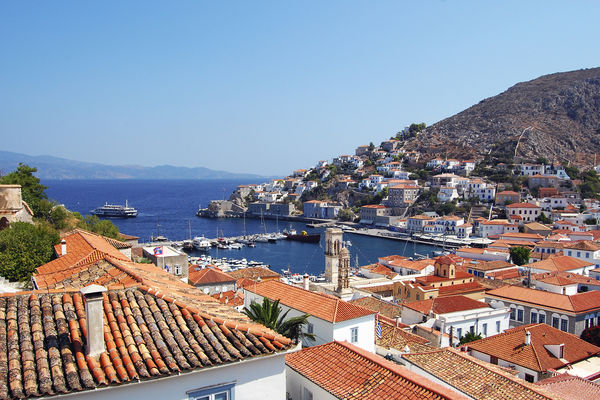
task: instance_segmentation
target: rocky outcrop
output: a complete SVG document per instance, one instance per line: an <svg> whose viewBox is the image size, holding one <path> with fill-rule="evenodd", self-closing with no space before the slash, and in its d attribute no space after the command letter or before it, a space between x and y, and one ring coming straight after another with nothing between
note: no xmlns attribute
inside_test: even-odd
<svg viewBox="0 0 600 400"><path fill-rule="evenodd" d="M495 155L502 159L515 155L525 159L534 159L542 155L552 161L565 162L570 161L581 165L593 162L595 152L600 154L600 67L546 75L531 81L519 83L498 95L487 99L453 116L430 126L407 144L406 148L437 155L464 159L487 154Z"/></svg>

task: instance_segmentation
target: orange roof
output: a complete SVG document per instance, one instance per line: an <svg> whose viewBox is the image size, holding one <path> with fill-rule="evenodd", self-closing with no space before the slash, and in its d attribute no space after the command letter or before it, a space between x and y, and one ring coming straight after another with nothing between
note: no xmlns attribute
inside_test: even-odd
<svg viewBox="0 0 600 400"><path fill-rule="evenodd" d="M503 300L512 300L521 303L533 304L534 305L578 314L590 311L595 311L600 310L600 292L595 290L587 292L578 293L573 295L567 295L538 290L514 285L506 286L491 290L486 293L486 297L491 296Z"/></svg>
<svg viewBox="0 0 600 400"><path fill-rule="evenodd" d="M600 282L594 279L578 274L566 272L549 272L545 273L533 274L531 279L536 281L543 282L549 284L561 286L581 283L594 284L600 284Z"/></svg>
<svg viewBox="0 0 600 400"><path fill-rule="evenodd" d="M251 279L256 279L260 277L262 279L278 279L280 276L280 274L266 267L262 267L249 267L229 272L228 274L233 277L237 279L244 278Z"/></svg>
<svg viewBox="0 0 600 400"><path fill-rule="evenodd" d="M362 208L379 209L383 209L387 208L386 206L382 205L367 205L360 207Z"/></svg>
<svg viewBox="0 0 600 400"><path fill-rule="evenodd" d="M272 300L280 300L280 303L287 306L321 319L335 323L374 314L376 313L365 308L344 301L336 297L319 293L309 291L277 281L265 281L255 285L247 286L244 289Z"/></svg>
<svg viewBox="0 0 600 400"><path fill-rule="evenodd" d="M530 203L525 203L521 202L523 203L515 203L505 206L508 208L540 208L540 207L534 204Z"/></svg>
<svg viewBox="0 0 600 400"><path fill-rule="evenodd" d="M499 195L509 195L513 196L515 195L519 195L519 193L512 191L502 191L496 194Z"/></svg>
<svg viewBox="0 0 600 400"><path fill-rule="evenodd" d="M525 265L528 267L536 269L540 269L548 271L571 271L577 269L583 268L594 264L594 262L589 261L584 261L573 257L563 255L553 256L546 259Z"/></svg>
<svg viewBox="0 0 600 400"><path fill-rule="evenodd" d="M244 298L243 293L239 293L231 290L230 291L222 292L212 295L212 297L218 300L223 304L229 305L231 307L236 307L244 305Z"/></svg>
<svg viewBox="0 0 600 400"><path fill-rule="evenodd" d="M438 297L452 296L471 293L484 292L486 288L477 281L467 282L469 283L451 285L447 286L443 286L438 288Z"/></svg>
<svg viewBox="0 0 600 400"><path fill-rule="evenodd" d="M237 279L230 275L212 268L205 268L199 270L193 269L189 271L189 275L188 280L190 284L197 286L214 284L223 283L235 283Z"/></svg>
<svg viewBox="0 0 600 400"><path fill-rule="evenodd" d="M538 234L532 233L508 232L510 233L504 233L499 236L504 237L515 239L521 238L524 239L536 239L540 240L544 239L544 237Z"/></svg>
<svg viewBox="0 0 600 400"><path fill-rule="evenodd" d="M465 267L482 271L491 271L499 269L503 269L512 267L517 268L515 265L501 260L497 260L493 261L484 261L474 264L473 263L465 264Z"/></svg>
<svg viewBox="0 0 600 400"><path fill-rule="evenodd" d="M564 248L569 249L581 250L588 251L596 251L600 250L600 246L597 244L591 241L583 240L585 241L578 241L569 243L565 243Z"/></svg>
<svg viewBox="0 0 600 400"><path fill-rule="evenodd" d="M286 355L286 365L337 398L350 400L409 399L463 399L466 398L401 366L382 357L362 349L347 342L334 341L326 344L311 347Z"/></svg>
<svg viewBox="0 0 600 400"><path fill-rule="evenodd" d="M436 314L443 314L483 308L491 308L487 303L475 300L462 295L455 295L457 296L438 297L431 299L424 300L406 303L403 306L420 312L424 314L428 314L433 311Z"/></svg>
<svg viewBox="0 0 600 400"><path fill-rule="evenodd" d="M565 373L546 379L537 382L536 385L538 385L546 390L559 395L561 399L566 400L595 399L600 398L600 385L597 384L585 379Z"/></svg>
<svg viewBox="0 0 600 400"><path fill-rule="evenodd" d="M536 400L555 399L555 397L548 394L542 389L533 384L519 378L503 368L477 359L453 348L445 348L443 349L433 349L429 351L420 351L402 355L403 359L441 380L452 387L476 399L495 400L506 400L510 399L527 400Z"/></svg>
<svg viewBox="0 0 600 400"><path fill-rule="evenodd" d="M569 364L589 358L600 353L600 348L585 341L572 334L567 333L543 323L525 325L507 330L503 333L469 343L465 346L471 349L535 371L542 372L563 367ZM564 344L564 351L562 359L555 357L546 349L544 345L557 345ZM526 331L531 333L531 345L525 345Z"/></svg>

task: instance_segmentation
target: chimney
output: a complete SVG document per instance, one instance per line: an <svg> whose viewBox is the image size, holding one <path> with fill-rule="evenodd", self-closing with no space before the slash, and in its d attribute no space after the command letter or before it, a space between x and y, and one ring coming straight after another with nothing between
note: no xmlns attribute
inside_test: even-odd
<svg viewBox="0 0 600 400"><path fill-rule="evenodd" d="M309 282L309 275L305 273L303 277L303 287L305 290L309 290L310 283Z"/></svg>
<svg viewBox="0 0 600 400"><path fill-rule="evenodd" d="M525 345L530 345L531 343L531 333L528 331L526 331L525 341Z"/></svg>
<svg viewBox="0 0 600 400"><path fill-rule="evenodd" d="M84 297L85 301L86 323L87 323L86 354L93 357L98 355L105 351L103 317L103 292L108 291L105 287L93 284L83 288L80 291Z"/></svg>
<svg viewBox="0 0 600 400"><path fill-rule="evenodd" d="M67 247L66 240L63 238L61 241L61 256L63 256L67 254Z"/></svg>

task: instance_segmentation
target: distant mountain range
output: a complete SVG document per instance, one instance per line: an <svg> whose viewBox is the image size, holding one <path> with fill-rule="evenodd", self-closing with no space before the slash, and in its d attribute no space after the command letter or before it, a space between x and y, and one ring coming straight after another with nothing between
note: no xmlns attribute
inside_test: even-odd
<svg viewBox="0 0 600 400"><path fill-rule="evenodd" d="M202 167L189 168L166 165L151 167L132 165L125 165L117 166L77 161L44 155L40 156L34 156L4 151L0 151L0 174L7 174L16 169L19 163L23 163L38 168L37 177L41 179L263 179L264 177L259 175L234 173L209 169Z"/></svg>
<svg viewBox="0 0 600 400"><path fill-rule="evenodd" d="M581 165L589 165L594 162L595 155L600 153L600 67L546 75L530 81L518 83L501 94L483 100L477 104L455 115L436 123L420 133L407 145L407 149L427 153L431 156L452 157L463 159L490 154L506 161L514 156L525 159L534 160L538 157L544 157L551 161L575 163Z"/></svg>

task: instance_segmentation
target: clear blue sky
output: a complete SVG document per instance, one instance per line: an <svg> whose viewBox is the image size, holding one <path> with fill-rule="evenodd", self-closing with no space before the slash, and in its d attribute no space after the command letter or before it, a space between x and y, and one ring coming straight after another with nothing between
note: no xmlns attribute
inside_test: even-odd
<svg viewBox="0 0 600 400"><path fill-rule="evenodd" d="M34 155L45 154L77 160L119 164L198 166L231 171L274 175L312 166L317 161L353 151L356 146L385 140L412 122L434 123L518 83L548 73L600 66L600 1L330 1L144 1L11 1L0 2L0 149Z"/></svg>

